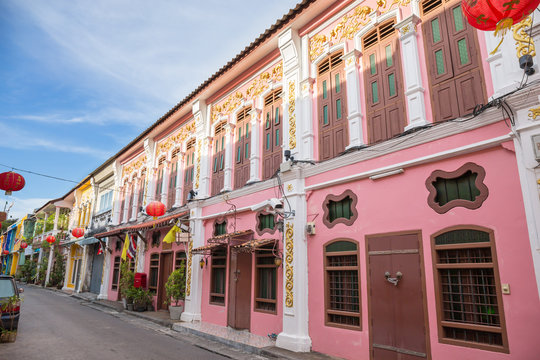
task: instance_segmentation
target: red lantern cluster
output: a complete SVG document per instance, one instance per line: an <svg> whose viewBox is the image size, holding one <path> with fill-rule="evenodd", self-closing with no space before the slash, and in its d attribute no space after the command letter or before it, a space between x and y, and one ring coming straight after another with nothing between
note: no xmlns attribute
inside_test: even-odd
<svg viewBox="0 0 540 360"><path fill-rule="evenodd" d="M165 205L162 203L158 201L153 201L146 206L146 213L151 216L155 219L158 219L156 218L165 214Z"/></svg>
<svg viewBox="0 0 540 360"><path fill-rule="evenodd" d="M462 0L462 6L463 12L467 19L470 25L480 30L487 31L496 31L496 36L499 31L504 32L513 25L518 23L531 14L536 9L540 2L540 0Z"/></svg>
<svg viewBox="0 0 540 360"><path fill-rule="evenodd" d="M28 244L24 241L22 241L20 246L22 249L26 249L28 246Z"/></svg>
<svg viewBox="0 0 540 360"><path fill-rule="evenodd" d="M5 172L0 174L0 189L5 191L5 195L11 195L13 191L18 191L25 187L25 181L22 175L14 172Z"/></svg>
<svg viewBox="0 0 540 360"><path fill-rule="evenodd" d="M56 240L55 236L54 235L50 235L46 237L46 241L50 244L53 244Z"/></svg>
<svg viewBox="0 0 540 360"><path fill-rule="evenodd" d="M80 228L74 228L71 232L72 236L76 237L74 238L79 238L83 236L84 234L84 229Z"/></svg>

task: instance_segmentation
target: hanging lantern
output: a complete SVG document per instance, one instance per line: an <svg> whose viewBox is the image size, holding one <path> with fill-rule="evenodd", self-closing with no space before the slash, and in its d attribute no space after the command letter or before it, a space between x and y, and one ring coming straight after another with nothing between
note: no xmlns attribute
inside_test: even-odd
<svg viewBox="0 0 540 360"><path fill-rule="evenodd" d="M46 241L50 244L53 244L56 240L55 236L54 235L50 235L46 237Z"/></svg>
<svg viewBox="0 0 540 360"><path fill-rule="evenodd" d="M74 238L79 238L83 236L84 234L84 229L80 228L74 228L71 232L72 236L76 237Z"/></svg>
<svg viewBox="0 0 540 360"><path fill-rule="evenodd" d="M153 201L146 206L146 213L151 216L152 216L155 221L156 218L165 214L165 205L162 203L158 201Z"/></svg>
<svg viewBox="0 0 540 360"><path fill-rule="evenodd" d="M22 241L20 246L22 249L26 249L28 246L28 244L24 241Z"/></svg>
<svg viewBox="0 0 540 360"><path fill-rule="evenodd" d="M8 250L4 250L3 253L3 255L9 255L9 251Z"/></svg>
<svg viewBox="0 0 540 360"><path fill-rule="evenodd" d="M5 195L11 195L13 191L18 191L25 187L25 181L22 175L14 172L5 172L0 174L0 189L5 191Z"/></svg>

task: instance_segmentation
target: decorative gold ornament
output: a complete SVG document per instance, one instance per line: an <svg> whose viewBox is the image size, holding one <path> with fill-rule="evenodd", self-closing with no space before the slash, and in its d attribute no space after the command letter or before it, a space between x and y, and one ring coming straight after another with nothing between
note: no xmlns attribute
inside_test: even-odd
<svg viewBox="0 0 540 360"><path fill-rule="evenodd" d="M528 116L534 120L536 120L537 117L540 116L540 107L536 108L529 109L529 113Z"/></svg>
<svg viewBox="0 0 540 360"><path fill-rule="evenodd" d="M191 272L192 262L192 261L193 239L192 241L191 239L189 242L188 248L187 265L187 275L186 294L188 296L190 296L191 282L191 278L192 270Z"/></svg>
<svg viewBox="0 0 540 360"><path fill-rule="evenodd" d="M288 184L287 187L287 191L290 192L293 190L293 185L292 184Z"/></svg>
<svg viewBox="0 0 540 360"><path fill-rule="evenodd" d="M309 52L311 61L315 60L315 59L323 53L324 47L327 42L327 38L325 35L320 34L313 36L310 40L310 50Z"/></svg>
<svg viewBox="0 0 540 360"><path fill-rule="evenodd" d="M517 57L519 58L524 55L529 55L534 56L536 55L534 42L527 32L527 31L532 25L532 18L530 15L519 23L511 27L513 31L513 36L516 41L515 43L517 52Z"/></svg>
<svg viewBox="0 0 540 360"><path fill-rule="evenodd" d="M144 154L142 155L141 155L137 158L129 163L129 165L125 166L124 166L122 174L123 174L123 178L130 178L132 174L133 173L137 171L146 163L147 159L146 155Z"/></svg>
<svg viewBox="0 0 540 360"><path fill-rule="evenodd" d="M285 302L286 306L290 308L293 307L293 289L294 285L293 272L293 256L294 244L293 240L294 234L294 225L290 222L286 223L285 244L286 253L285 258L286 268L286 286L285 284L286 292L286 298Z"/></svg>
<svg viewBox="0 0 540 360"><path fill-rule="evenodd" d="M386 7L388 1L384 0L377 0L377 7L376 9L381 15L386 13L390 11L395 5L396 9L398 7L402 7L407 6L410 4L410 0L393 0L389 7Z"/></svg>
<svg viewBox="0 0 540 360"><path fill-rule="evenodd" d="M288 88L289 96L288 112L289 116L289 149L293 150L296 146L296 129L295 106L295 82L290 80L289 85L289 90Z"/></svg>
<svg viewBox="0 0 540 360"><path fill-rule="evenodd" d="M169 137L164 141L159 144L156 152L156 156L159 157L159 155L163 154L169 151L175 145L179 145L187 139L195 130L195 122L193 121L188 124L180 128L180 130L175 134Z"/></svg>
<svg viewBox="0 0 540 360"><path fill-rule="evenodd" d="M197 158L196 175L196 182L195 186L197 190L199 187L200 170L201 166L201 151L202 143L200 138L197 142L196 154Z"/></svg>
<svg viewBox="0 0 540 360"><path fill-rule="evenodd" d="M408 24L404 26L400 29L401 34L404 35L412 31L416 32L416 25L414 25L411 23Z"/></svg>
<svg viewBox="0 0 540 360"><path fill-rule="evenodd" d="M345 62L345 66L348 67L351 65L355 63L356 59L354 55L349 57L348 57Z"/></svg>

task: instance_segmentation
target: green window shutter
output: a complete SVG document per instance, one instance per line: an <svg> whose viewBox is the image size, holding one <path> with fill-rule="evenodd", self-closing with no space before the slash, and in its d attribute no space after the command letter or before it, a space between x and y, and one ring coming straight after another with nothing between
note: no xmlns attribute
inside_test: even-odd
<svg viewBox="0 0 540 360"><path fill-rule="evenodd" d="M217 159L218 161L217 156L214 160L214 170L212 171L216 172L217 170Z"/></svg>
<svg viewBox="0 0 540 360"><path fill-rule="evenodd" d="M371 84L372 90L372 99L373 103L377 103L379 100L378 88L378 84L377 81L375 81Z"/></svg>
<svg viewBox="0 0 540 360"><path fill-rule="evenodd" d="M341 119L342 115L341 100L342 99L337 99L336 102L336 115L337 119Z"/></svg>
<svg viewBox="0 0 540 360"><path fill-rule="evenodd" d="M270 148L270 133L267 133L266 136L266 150L269 150Z"/></svg>
<svg viewBox="0 0 540 360"><path fill-rule="evenodd" d="M245 146L245 157L247 160L250 156L249 151L249 143L246 143Z"/></svg>
<svg viewBox="0 0 540 360"><path fill-rule="evenodd" d="M456 32L460 31L464 29L463 17L462 13L461 6L457 6L457 7L453 9L453 15L455 28Z"/></svg>
<svg viewBox="0 0 540 360"><path fill-rule="evenodd" d="M241 158L241 147L240 145L237 149L237 162L240 162Z"/></svg>
<svg viewBox="0 0 540 360"><path fill-rule="evenodd" d="M266 123L265 129L266 127L266 129L270 128L271 123L270 122L270 112L267 112Z"/></svg>
<svg viewBox="0 0 540 360"><path fill-rule="evenodd" d="M352 251L356 251L357 249L357 244L352 242L346 241L336 241L331 244L326 246L326 252L333 252Z"/></svg>
<svg viewBox="0 0 540 360"><path fill-rule="evenodd" d="M450 179L438 178L433 183L437 193L435 200L440 206L442 206L453 200L461 199L462 200L474 201L480 194L479 190L475 185L477 174L470 171L468 171L460 177Z"/></svg>
<svg viewBox="0 0 540 360"><path fill-rule="evenodd" d="M386 63L387 67L389 67L393 65L392 50L391 45L387 45L385 48L386 59Z"/></svg>
<svg viewBox="0 0 540 360"><path fill-rule="evenodd" d="M325 79L323 82L323 99L326 99L327 97L327 82Z"/></svg>
<svg viewBox="0 0 540 360"><path fill-rule="evenodd" d="M437 18L431 22L433 38L433 43L436 43L440 41L441 39L439 23L439 19Z"/></svg>
<svg viewBox="0 0 540 360"><path fill-rule="evenodd" d="M275 112L275 120L274 118L275 124L279 124L279 107L276 107Z"/></svg>
<svg viewBox="0 0 540 360"><path fill-rule="evenodd" d="M225 149L224 148L224 145L225 137L223 136L221 140L221 150Z"/></svg>
<svg viewBox="0 0 540 360"><path fill-rule="evenodd" d="M339 73L336 73L335 76L335 81L336 93L339 93L341 90L340 77Z"/></svg>
<svg viewBox="0 0 540 360"><path fill-rule="evenodd" d="M279 146L280 144L280 133L279 129L276 129L275 132L275 146Z"/></svg>
<svg viewBox="0 0 540 360"><path fill-rule="evenodd" d="M390 96L394 96L396 93L395 75L396 74L392 73L388 75L389 89L389 94Z"/></svg>
<svg viewBox="0 0 540 360"><path fill-rule="evenodd" d="M326 104L323 108L323 123L324 125L328 124L328 107Z"/></svg>
<svg viewBox="0 0 540 360"><path fill-rule="evenodd" d="M242 129L243 128L239 127L238 132L238 139L241 140L242 138Z"/></svg>
<svg viewBox="0 0 540 360"><path fill-rule="evenodd" d="M248 138L249 138L249 123L246 123L245 133L245 137Z"/></svg>
<svg viewBox="0 0 540 360"><path fill-rule="evenodd" d="M376 74L376 70L375 55L373 54L371 54L369 58L370 62L370 69L371 75L372 75Z"/></svg>
<svg viewBox="0 0 540 360"><path fill-rule="evenodd" d="M436 60L437 74L439 75L443 74L445 71L444 64L443 51L442 49L437 51L436 50L435 55Z"/></svg>
<svg viewBox="0 0 540 360"><path fill-rule="evenodd" d="M220 170L222 170L224 166L224 156L222 153L220 160Z"/></svg>
<svg viewBox="0 0 540 360"><path fill-rule="evenodd" d="M328 207L329 213L329 217L330 223L340 218L350 219L352 217L353 213L351 208L352 204L352 199L350 196L346 196L345 198L339 201L329 201Z"/></svg>
<svg viewBox="0 0 540 360"><path fill-rule="evenodd" d="M435 245L449 245L456 244L469 243L490 242L489 233L482 231L470 229L461 229L459 230L454 230L447 232L435 237Z"/></svg>
<svg viewBox="0 0 540 360"><path fill-rule="evenodd" d="M462 39L457 42L458 46L458 50L460 58L460 61L461 65L464 65L468 63L469 61L469 59L467 47L467 42L465 38Z"/></svg>

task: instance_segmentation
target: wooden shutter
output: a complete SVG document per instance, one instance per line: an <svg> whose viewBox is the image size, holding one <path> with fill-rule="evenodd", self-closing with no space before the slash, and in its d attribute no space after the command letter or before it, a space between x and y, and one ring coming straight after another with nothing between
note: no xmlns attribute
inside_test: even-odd
<svg viewBox="0 0 540 360"><path fill-rule="evenodd" d="M263 180L271 178L279 167L282 160L282 146L283 142L282 125L282 121L283 117L282 112L282 89L278 89L269 94L265 99L263 114Z"/></svg>
<svg viewBox="0 0 540 360"><path fill-rule="evenodd" d="M346 91L344 77L343 51L339 51L332 54L320 63L318 67L317 87L318 91L318 114L319 136L319 156L320 160L327 160L335 157L345 150L345 147L348 142L347 108L346 101Z"/></svg>
<svg viewBox="0 0 540 360"><path fill-rule="evenodd" d="M195 139L191 139L193 140L188 141L186 148L186 152L184 164L184 182L183 197L182 204L186 204L187 198L188 193L193 189L194 171L195 144Z"/></svg>
<svg viewBox="0 0 540 360"><path fill-rule="evenodd" d="M368 135L370 143L375 143L389 139L398 134L402 133L406 122L403 91L403 78L401 68L401 61L399 41L394 25L396 21L392 20L381 25L366 35L363 39L364 53L363 57L364 69L364 78L366 95L368 124Z"/></svg>
<svg viewBox="0 0 540 360"><path fill-rule="evenodd" d="M160 201L162 190L164 170L165 161L165 157L163 157L159 159L158 164L156 181L155 192L155 200Z"/></svg>
<svg viewBox="0 0 540 360"><path fill-rule="evenodd" d="M179 149L175 149L172 154L171 163L171 169L169 177L169 186L167 200L167 209L170 209L174 204L176 196L177 175L178 169L177 170L178 164L178 157Z"/></svg>
<svg viewBox="0 0 540 360"><path fill-rule="evenodd" d="M139 184L139 190L138 205L139 207L143 206L144 202L145 193L146 183L146 170L142 170L140 179Z"/></svg>
<svg viewBox="0 0 540 360"><path fill-rule="evenodd" d="M426 0L421 3L424 17L422 26L430 85L434 122L444 121L456 118L471 113L476 105L486 102L483 73L480 64L478 45L475 29L470 26L464 17L461 10L461 2L440 0Z"/></svg>
<svg viewBox="0 0 540 360"><path fill-rule="evenodd" d="M211 195L219 194L224 185L224 178L225 156L225 128L226 122L222 122L216 126L215 130L214 141L214 155L212 159L212 176Z"/></svg>
<svg viewBox="0 0 540 360"><path fill-rule="evenodd" d="M251 149L250 138L251 131L250 126L250 114L251 108L246 108L237 113L237 119L235 139L234 152L233 154L234 158L234 189L240 188L246 184L249 179L250 171L250 153Z"/></svg>

